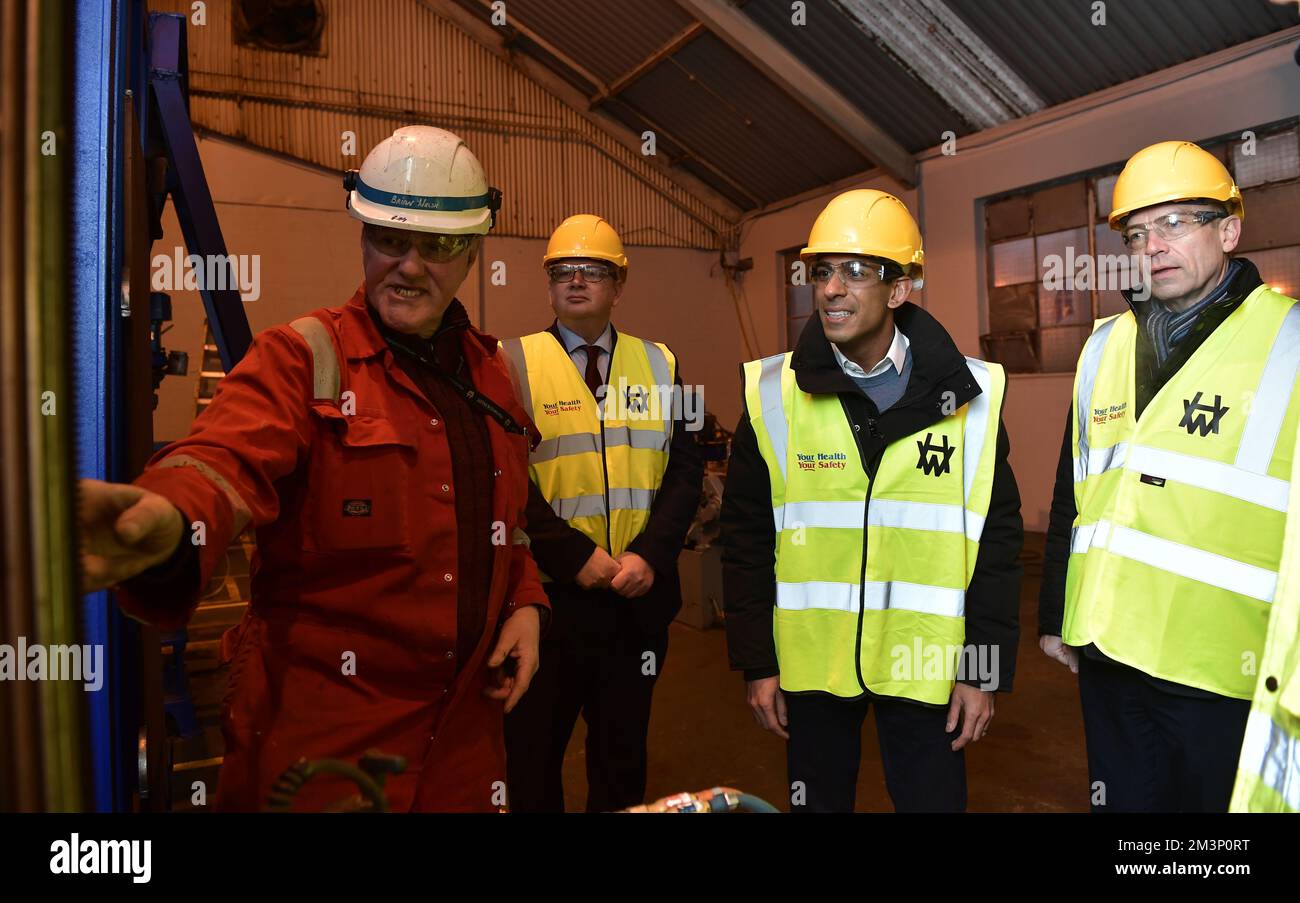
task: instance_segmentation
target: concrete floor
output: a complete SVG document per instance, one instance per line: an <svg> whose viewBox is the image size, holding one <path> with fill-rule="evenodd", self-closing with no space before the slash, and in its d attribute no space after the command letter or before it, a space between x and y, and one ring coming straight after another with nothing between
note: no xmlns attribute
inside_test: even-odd
<svg viewBox="0 0 1300 903"><path fill-rule="evenodd" d="M743 676L728 670L724 629L698 630L676 622L671 626L669 653L657 687L650 728L647 802L681 791L701 790L719 784L741 788L788 810L784 741L758 728L746 706ZM1086 761L1076 678L1068 669L1045 657L1037 647L1037 602L1043 534L1027 535L1021 601L1021 637L1013 692L998 695L995 719L987 737L967 749L969 811L1031 812L1086 811L1088 802ZM863 759L858 781L857 810L867 812L892 811L880 764L873 717L864 721ZM566 809L582 812L586 796L584 730L580 719L565 759Z"/></svg>

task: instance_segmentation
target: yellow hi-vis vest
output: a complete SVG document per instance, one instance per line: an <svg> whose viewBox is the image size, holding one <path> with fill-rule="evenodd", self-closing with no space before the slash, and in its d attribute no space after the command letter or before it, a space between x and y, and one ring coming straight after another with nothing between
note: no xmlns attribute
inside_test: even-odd
<svg viewBox="0 0 1300 903"><path fill-rule="evenodd" d="M1247 724L1230 809L1235 812L1300 812L1300 458L1292 464L1288 512L1277 590L1272 609L1262 663Z"/></svg>
<svg viewBox="0 0 1300 903"><path fill-rule="evenodd" d="M1235 698L1252 698L1276 586L1300 400L1295 388L1300 361L1300 305L1260 285L1214 331L1152 399L1135 423L1135 350L1138 326L1132 311L1100 321L1082 351L1075 382L1073 429L1076 518L1072 531L1063 630L1063 641L1076 647L1093 643L1110 657L1158 677Z"/></svg>
<svg viewBox="0 0 1300 903"><path fill-rule="evenodd" d="M972 578L990 500L1005 379L1001 366L966 358L982 393L938 422L886 447L873 481L864 470L853 431L837 394L808 394L798 388L788 353L744 364L745 400L759 449L769 472L776 534L776 598L774 629L781 688L788 692L823 691L841 697L859 697L865 691L941 705L949 699L965 637L965 593Z"/></svg>
<svg viewBox="0 0 1300 903"><path fill-rule="evenodd" d="M530 476L558 516L616 557L643 531L667 466L673 425L675 358L667 347L619 332L609 367L605 400L599 405L561 342L547 331L501 342L519 374L522 406L529 410L542 439L530 456Z"/></svg>

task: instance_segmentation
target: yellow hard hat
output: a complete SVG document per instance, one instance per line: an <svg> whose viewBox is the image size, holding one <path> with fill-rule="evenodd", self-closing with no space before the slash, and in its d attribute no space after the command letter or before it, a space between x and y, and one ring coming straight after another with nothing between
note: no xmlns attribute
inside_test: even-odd
<svg viewBox="0 0 1300 903"><path fill-rule="evenodd" d="M568 217L554 231L550 237L543 261L544 267L555 260L566 258L590 258L602 260L612 263L622 271L626 270L628 263L620 237L613 227L601 217L590 214L579 214Z"/></svg>
<svg viewBox="0 0 1300 903"><path fill-rule="evenodd" d="M898 264L919 286L923 277L924 255L921 236L916 223L904 204L893 195L874 189L859 189L842 193L831 200L814 222L806 247L801 250L800 257L805 262L820 254L846 254L882 258Z"/></svg>
<svg viewBox="0 0 1300 903"><path fill-rule="evenodd" d="M1165 141L1143 148L1129 159L1114 185L1112 209L1107 221L1113 230L1122 230L1124 219L1132 212L1150 206L1202 198L1223 202L1231 214L1244 218L1244 209L1240 191L1224 165L1213 155L1193 143L1185 141Z"/></svg>

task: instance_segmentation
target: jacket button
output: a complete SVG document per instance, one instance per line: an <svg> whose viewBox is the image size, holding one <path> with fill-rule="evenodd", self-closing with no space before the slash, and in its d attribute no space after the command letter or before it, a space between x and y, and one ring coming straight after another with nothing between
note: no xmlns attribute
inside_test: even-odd
<svg viewBox="0 0 1300 903"><path fill-rule="evenodd" d="M860 430L860 424L855 423L853 428L855 432L859 432Z"/></svg>
<svg viewBox="0 0 1300 903"><path fill-rule="evenodd" d="M1276 692L1278 688L1278 682L1277 678L1273 676L1268 676L1265 681L1265 687L1270 692Z"/></svg>
<svg viewBox="0 0 1300 903"><path fill-rule="evenodd" d="M437 418L434 418L430 420L430 425L434 427L438 427L439 421Z"/></svg>
<svg viewBox="0 0 1300 903"><path fill-rule="evenodd" d="M498 477L502 475L502 470L499 470L499 469L494 471L494 477Z"/></svg>
<svg viewBox="0 0 1300 903"><path fill-rule="evenodd" d="M450 488L449 484L443 483L445 484L442 484L441 488L443 492L447 492L451 489Z"/></svg>
<svg viewBox="0 0 1300 903"><path fill-rule="evenodd" d="M445 656L448 659L452 659L456 656L454 656L454 652L448 651Z"/></svg>
<svg viewBox="0 0 1300 903"><path fill-rule="evenodd" d="M453 575L450 573L445 573L443 578L445 582L451 582L453 579Z"/></svg>

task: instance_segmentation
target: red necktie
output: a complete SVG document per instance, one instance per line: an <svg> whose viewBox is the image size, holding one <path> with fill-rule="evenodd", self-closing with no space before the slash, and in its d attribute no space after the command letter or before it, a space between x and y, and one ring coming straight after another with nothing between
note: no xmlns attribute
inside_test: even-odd
<svg viewBox="0 0 1300 903"><path fill-rule="evenodd" d="M583 349L587 352L587 360L585 374L585 381L593 396L598 399L603 395L600 389L603 383L599 368L599 355L602 349L596 345L583 345Z"/></svg>

